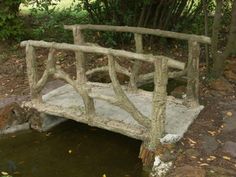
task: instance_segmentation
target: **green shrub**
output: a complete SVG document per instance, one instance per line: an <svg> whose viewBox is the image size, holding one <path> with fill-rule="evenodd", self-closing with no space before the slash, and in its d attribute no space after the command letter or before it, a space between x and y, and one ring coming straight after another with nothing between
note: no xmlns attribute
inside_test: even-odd
<svg viewBox="0 0 236 177"><path fill-rule="evenodd" d="M18 15L19 10L19 6L21 2L21 0L0 0L0 40L5 40L10 39L15 40L16 38L18 41L23 34L22 27L22 22Z"/></svg>
<svg viewBox="0 0 236 177"><path fill-rule="evenodd" d="M68 30L64 30L64 25L68 24L85 23L89 23L87 20L87 13L84 11L78 11L78 7L75 8L72 3L72 6L68 8L60 9L56 8L57 2L61 1L59 0L54 0L56 1L49 0L45 1L41 0L38 2L45 2L43 3L33 3L32 5L33 0L30 0L31 3L28 3L29 7L32 7L29 9L30 13L27 18L30 18L27 25L30 26L27 28L29 36L28 34L27 38L29 39L42 40L62 42L72 42L72 32Z"/></svg>

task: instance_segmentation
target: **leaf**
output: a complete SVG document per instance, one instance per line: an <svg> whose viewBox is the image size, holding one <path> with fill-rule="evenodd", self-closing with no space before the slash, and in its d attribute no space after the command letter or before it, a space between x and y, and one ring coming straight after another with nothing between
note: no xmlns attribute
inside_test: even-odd
<svg viewBox="0 0 236 177"><path fill-rule="evenodd" d="M191 142L190 143L194 144L198 143L190 138L187 139Z"/></svg>
<svg viewBox="0 0 236 177"><path fill-rule="evenodd" d="M215 136L216 134L216 132L214 131L207 131L211 136Z"/></svg>
<svg viewBox="0 0 236 177"><path fill-rule="evenodd" d="M216 157L214 156L209 156L207 159L207 161L212 161L216 159Z"/></svg>
<svg viewBox="0 0 236 177"><path fill-rule="evenodd" d="M223 159L227 160L231 160L231 158L227 156L223 156Z"/></svg>
<svg viewBox="0 0 236 177"><path fill-rule="evenodd" d="M232 117L233 113L232 115L232 112L228 112L225 114L229 117Z"/></svg>
<svg viewBox="0 0 236 177"><path fill-rule="evenodd" d="M9 175L8 174L7 172L2 171L1 174L5 176Z"/></svg>
<svg viewBox="0 0 236 177"><path fill-rule="evenodd" d="M210 165L206 163L202 163L202 164L199 165L201 166L208 166Z"/></svg>

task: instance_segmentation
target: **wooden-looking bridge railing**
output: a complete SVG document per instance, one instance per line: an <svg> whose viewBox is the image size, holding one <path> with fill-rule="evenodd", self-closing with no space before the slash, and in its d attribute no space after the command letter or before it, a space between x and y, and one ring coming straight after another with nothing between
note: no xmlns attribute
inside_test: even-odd
<svg viewBox="0 0 236 177"><path fill-rule="evenodd" d="M75 44L71 44L39 41L22 41L21 46L26 46L26 59L28 76L32 101L35 104L43 102L41 92L47 81L50 75L63 80L73 87L76 92L81 95L84 103L84 110L83 115L89 124L94 125L93 119L96 115L94 99L100 99L119 107L127 112L141 125L147 129L146 135L131 135L131 133L126 131L128 127L122 129L123 124L115 131L125 135L142 139L145 143L145 147L142 151L148 150L153 153L159 144L165 128L165 124L167 93L166 89L168 78L187 74L188 81L187 86L187 101L191 107L198 105L198 78L199 72L198 68L200 51L199 42L210 44L210 40L208 37L184 34L150 29L127 27L101 26L94 25L74 25L65 27L73 30ZM142 42L142 34L149 34L188 40L189 48L189 54L187 66L183 63L165 56L146 54L142 54L143 49ZM137 53L94 46L86 46L83 37L82 30L86 29L123 32L131 32L135 34L136 49ZM130 86L136 88L137 80L154 77L154 81L155 87L153 92L152 109L150 117L148 117L138 110L125 93L117 78L117 72L130 76ZM108 70L115 96L115 97L93 93L92 94L90 86L87 82L87 75L103 70ZM77 77L73 79L58 66L56 64L57 58L53 56L56 50L67 50L75 52L76 66ZM102 54L108 56L108 65L101 68L96 68L86 72L84 65L86 61L85 53L89 53ZM49 52L47 61L46 68L41 78L38 78L36 65L35 48L48 48ZM138 70L142 61L154 64L154 73L149 73L138 77ZM132 59L136 61L131 72L124 67L120 66L116 60L116 57L123 57L128 59ZM168 68L174 68L180 70L177 72L168 72ZM149 157L144 156L141 151L141 157L148 161Z"/></svg>
<svg viewBox="0 0 236 177"><path fill-rule="evenodd" d="M84 37L83 32L85 30L104 31L117 32L126 32L134 34L135 45L136 49L136 53L143 53L143 35L152 35L160 37L170 38L182 40L188 40L188 51L189 51L188 55L187 66L183 63L179 62L177 64L176 60L163 56L158 56L158 58L164 58L168 59L170 66L178 69L182 71L177 72L173 72L169 74L169 78L181 77L187 74L187 91L186 102L189 106L193 107L198 105L198 93L199 77L198 72L199 74L199 67L200 43L207 44L211 44L211 39L208 37L199 35L189 34L167 31L156 29L151 29L139 27L120 26L100 25L82 24L77 25L65 25L64 28L73 31L74 41L75 44L80 44L85 45ZM150 73L141 75L139 75L139 71L141 63L140 61L136 60L132 68L131 72L129 72L124 68L120 67L117 63L117 70L131 78L130 79L130 87L133 89L137 89L137 83L141 82L145 82L147 80L153 79L154 73ZM107 68L98 68L91 71L88 71L87 74L91 74L95 72L98 72L102 70L109 69ZM82 57L85 58L85 56Z"/></svg>

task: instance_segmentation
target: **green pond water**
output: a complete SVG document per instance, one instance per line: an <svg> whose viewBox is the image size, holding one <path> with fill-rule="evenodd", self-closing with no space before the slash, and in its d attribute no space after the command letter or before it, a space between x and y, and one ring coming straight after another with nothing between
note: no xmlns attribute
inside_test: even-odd
<svg viewBox="0 0 236 177"><path fill-rule="evenodd" d="M141 142L118 134L95 128L90 127L73 121L68 121L45 133L40 133L33 131L29 131L8 135L0 138L0 171L5 171L15 177L104 177L145 177L149 176L142 171L142 164L138 157L139 149Z"/></svg>

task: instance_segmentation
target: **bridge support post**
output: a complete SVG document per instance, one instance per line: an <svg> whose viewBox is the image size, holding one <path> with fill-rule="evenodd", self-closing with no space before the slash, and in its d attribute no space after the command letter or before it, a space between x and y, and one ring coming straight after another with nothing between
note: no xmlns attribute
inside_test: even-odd
<svg viewBox="0 0 236 177"><path fill-rule="evenodd" d="M85 112L88 116L89 119L93 118L92 117L91 115L95 113L94 101L93 100L88 94L89 89L86 84L87 80L85 72L85 55L84 53L80 51L76 51L75 53L76 63L76 71L77 73L76 86L81 95L81 96L83 99L84 104L85 108ZM74 43L79 45L83 45L84 41L84 38L82 33L81 30L76 27L73 29ZM90 120L90 123L92 123L92 120Z"/></svg>
<svg viewBox="0 0 236 177"><path fill-rule="evenodd" d="M186 105L190 107L194 107L199 106L199 62L200 48L199 43L195 41L189 40L188 45L189 48L187 72L187 94L185 102L185 106Z"/></svg>
<svg viewBox="0 0 236 177"><path fill-rule="evenodd" d="M161 139L164 133L165 129L166 108L167 94L166 90L168 79L168 71L167 60L163 59L157 60L155 60L154 65L155 65L154 82L155 86L153 94L152 112L151 117L151 128L150 128L148 140L142 144L139 157L142 159L144 166L152 166L155 158L156 150L161 147L160 139Z"/></svg>
<svg viewBox="0 0 236 177"><path fill-rule="evenodd" d="M27 72L29 83L30 88L30 92L31 98L33 102L41 102L42 100L42 98L37 88L36 87L37 81L38 83L37 67L36 60L35 51L34 47L28 44L26 46L26 58Z"/></svg>
<svg viewBox="0 0 236 177"><path fill-rule="evenodd" d="M140 61L136 60L135 62L134 60L134 65L133 65L131 74L130 79L130 85L131 89L136 90L137 88L137 84L138 74L141 63ZM143 53L143 47L142 34L134 33L135 45L136 49L136 53Z"/></svg>

